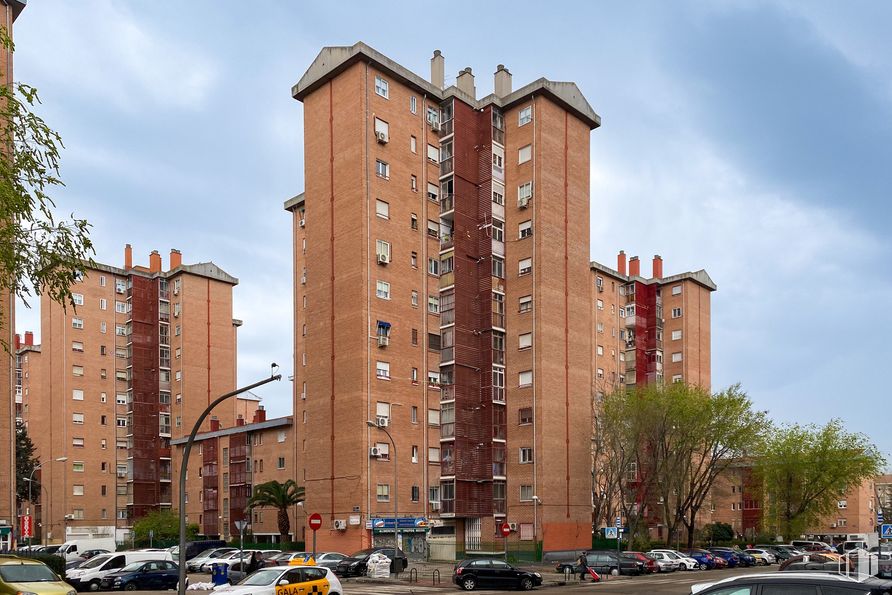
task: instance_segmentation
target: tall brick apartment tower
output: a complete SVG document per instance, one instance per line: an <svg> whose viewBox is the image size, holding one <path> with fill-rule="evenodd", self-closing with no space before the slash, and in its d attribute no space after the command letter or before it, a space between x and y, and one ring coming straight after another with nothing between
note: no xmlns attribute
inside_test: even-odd
<svg viewBox="0 0 892 595"><path fill-rule="evenodd" d="M149 257L149 267L133 265L130 245L125 248L123 268L100 264L88 268L82 280L72 287L76 308L62 306L44 297L41 302L41 344L38 349L23 347L31 372L22 380L25 393L23 415L42 465L38 475L46 491L37 512L48 541L58 543L67 538L113 535L120 541L127 537L132 520L158 508L172 507L175 501L176 461L172 456L170 440L187 434L204 408L219 395L236 388L236 332L240 322L232 318L232 289L239 281L212 263L183 264L179 251L171 250L169 270L162 270L162 259L156 250ZM214 413L227 426L235 423L236 401L219 406ZM216 535L218 514L201 528ZM199 481L200 457L196 454L191 466L196 471L190 482ZM193 487L196 502L199 488Z"/></svg>
<svg viewBox="0 0 892 595"><path fill-rule="evenodd" d="M495 74L495 93L477 100L471 69L461 70L454 85L444 89L444 57L434 52L430 83L361 42L351 47L325 47L291 92L304 106L306 192L285 203L294 218L295 300L295 419L306 425L296 445L297 481L307 487L307 511L324 513L319 547L348 551L373 543L393 543L394 471L398 470L398 514L403 546L412 555L434 547L440 535L459 553L502 550L495 527L501 522L516 523L512 549L569 549L587 547L591 541L588 439L591 377L591 290L589 264L589 134L601 122L575 84L539 79L513 92L510 74L501 64ZM385 427L395 439L395 454L383 430L367 426L367 419ZM424 524L435 526L427 538Z"/></svg>
<svg viewBox="0 0 892 595"><path fill-rule="evenodd" d="M15 299L12 293L4 290L0 296L0 331L5 348L0 356L0 418L0 549L12 546L12 530L17 524L15 489L16 484L15 467L15 368L14 346L15 342ZM11 40L13 36L13 23L25 7L25 2L14 0L0 0L0 10L2 14L0 26L5 28ZM13 83L13 53L0 46L0 84L10 87Z"/></svg>

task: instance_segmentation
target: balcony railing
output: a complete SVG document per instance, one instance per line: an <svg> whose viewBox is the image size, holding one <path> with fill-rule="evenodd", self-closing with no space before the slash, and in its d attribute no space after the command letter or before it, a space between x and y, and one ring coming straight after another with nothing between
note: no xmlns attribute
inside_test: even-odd
<svg viewBox="0 0 892 595"><path fill-rule="evenodd" d="M443 176L449 174L453 172L453 157L449 157L441 160L440 165L440 175Z"/></svg>
<svg viewBox="0 0 892 595"><path fill-rule="evenodd" d="M440 357L441 355L440 362L448 362L453 361L455 357L454 352L454 347L443 347L440 351Z"/></svg>
<svg viewBox="0 0 892 595"><path fill-rule="evenodd" d="M444 196L440 200L440 213L443 214L453 210L454 208L454 195L449 194Z"/></svg>
<svg viewBox="0 0 892 595"><path fill-rule="evenodd" d="M440 250L446 250L454 246L454 236L451 234L442 234L440 238Z"/></svg>
<svg viewBox="0 0 892 595"><path fill-rule="evenodd" d="M505 314L501 313L502 314L493 312L492 315L492 326L500 328L505 328Z"/></svg>
<svg viewBox="0 0 892 595"><path fill-rule="evenodd" d="M454 272L448 272L450 273L445 273L440 276L439 281L439 288L441 289L449 286L454 285Z"/></svg>

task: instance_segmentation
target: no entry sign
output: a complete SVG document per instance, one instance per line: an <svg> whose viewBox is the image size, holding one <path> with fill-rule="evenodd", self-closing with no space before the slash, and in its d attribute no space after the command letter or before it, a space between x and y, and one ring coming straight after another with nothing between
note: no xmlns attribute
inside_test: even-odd
<svg viewBox="0 0 892 595"><path fill-rule="evenodd" d="M322 516L318 513L314 513L308 516L308 522L309 526L314 532L321 528L322 524Z"/></svg>
<svg viewBox="0 0 892 595"><path fill-rule="evenodd" d="M509 523L505 522L503 522L500 526L500 531L502 536L507 538L511 532L511 529Z"/></svg>

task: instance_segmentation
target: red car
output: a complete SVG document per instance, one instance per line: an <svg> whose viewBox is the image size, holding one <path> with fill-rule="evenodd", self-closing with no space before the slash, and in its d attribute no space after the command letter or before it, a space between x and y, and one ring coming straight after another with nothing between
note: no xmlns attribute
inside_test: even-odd
<svg viewBox="0 0 892 595"><path fill-rule="evenodd" d="M728 567L728 561L723 558L719 556L714 556L715 566L716 569L724 569Z"/></svg>
<svg viewBox="0 0 892 595"><path fill-rule="evenodd" d="M659 570L657 563L654 559L641 552L633 551L625 551L621 554L625 557L631 558L644 563L644 569L645 573L650 574L657 573Z"/></svg>

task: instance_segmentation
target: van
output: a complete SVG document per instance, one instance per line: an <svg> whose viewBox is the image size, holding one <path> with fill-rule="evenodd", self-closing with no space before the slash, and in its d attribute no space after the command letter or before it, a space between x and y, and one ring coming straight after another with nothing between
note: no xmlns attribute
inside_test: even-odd
<svg viewBox="0 0 892 595"><path fill-rule="evenodd" d="M133 562L144 561L154 561L161 560L172 561L171 553L165 551L157 552L126 551L99 555L95 556L79 567L71 569L66 572L66 581L78 590L86 590L95 591L99 590L101 579L105 576L120 569Z"/></svg>
<svg viewBox="0 0 892 595"><path fill-rule="evenodd" d="M102 549L112 552L116 550L117 546L114 537L102 537L98 538L87 538L75 539L67 541L60 546L56 554L63 557L69 562L79 557L81 553L89 550Z"/></svg>

